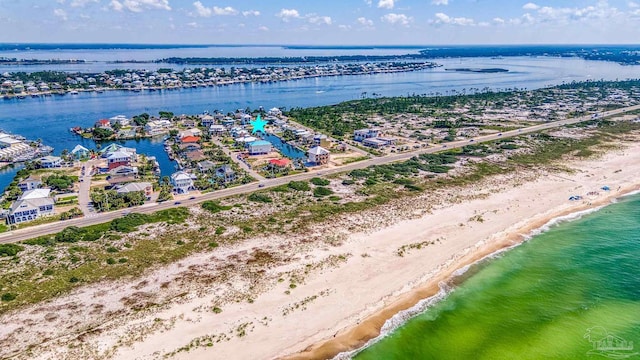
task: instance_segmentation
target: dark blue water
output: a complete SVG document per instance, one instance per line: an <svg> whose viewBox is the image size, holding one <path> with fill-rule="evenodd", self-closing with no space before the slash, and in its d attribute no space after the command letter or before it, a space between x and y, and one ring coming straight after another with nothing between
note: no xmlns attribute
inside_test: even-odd
<svg viewBox="0 0 640 360"><path fill-rule="evenodd" d="M221 110L227 112L240 108L302 107L326 105L360 98L364 92L371 94L376 93L385 96L398 96L410 94L446 94L453 90L525 88L533 89L575 80L636 78L640 72L640 66L622 66L615 63L553 58L521 58L488 59L484 58L466 59L446 59L438 60L444 67L414 72L402 73L316 78L265 84L240 84L218 87L134 93L121 91L35 98L0 100L0 128L30 139L42 139L44 144L55 148L54 154L58 154L64 149L71 150L78 142L89 148L94 147L92 141L84 140L68 131L73 126L90 127L96 120L120 114L131 116L146 112L154 115L163 110L171 111L177 114L196 114L205 111ZM161 164L163 174L173 172L173 165L163 160L165 153L161 143L144 140L136 145L140 152L157 157ZM498 67L509 69L504 73L470 73L445 71L445 67ZM0 173L0 178L12 175ZM0 184L8 182L0 179Z"/></svg>
<svg viewBox="0 0 640 360"><path fill-rule="evenodd" d="M285 156L292 159L306 159L306 153L298 148L282 141L282 139L277 136L270 134L263 134L262 137L264 140L268 141Z"/></svg>

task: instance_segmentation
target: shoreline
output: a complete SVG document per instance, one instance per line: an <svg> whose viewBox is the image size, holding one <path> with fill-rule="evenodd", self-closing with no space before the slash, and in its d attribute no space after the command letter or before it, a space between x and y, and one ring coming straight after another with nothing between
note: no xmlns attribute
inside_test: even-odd
<svg viewBox="0 0 640 360"><path fill-rule="evenodd" d="M442 285L449 285L453 283L471 267L518 246L522 245L533 237L547 230L552 226L562 222L576 220L591 213L599 211L612 204L618 199L640 193L640 180L636 183L615 191L611 191L608 195L587 204L577 204L568 209L562 209L554 212L541 219L528 219L525 224L501 236L499 240L485 245L474 252L471 248L477 248L477 244L464 250L471 250L469 254L464 255L425 283L396 298L392 303L366 318L353 327L340 330L330 339L312 345L300 352L281 357L286 360L300 360L323 359L345 360L350 358L387 336L417 315L425 311L434 304L444 299L450 291L443 289ZM412 313L402 319L400 323L384 328L397 316L401 316L407 312ZM423 302L427 304L415 310ZM452 285L451 290L455 289L456 285Z"/></svg>

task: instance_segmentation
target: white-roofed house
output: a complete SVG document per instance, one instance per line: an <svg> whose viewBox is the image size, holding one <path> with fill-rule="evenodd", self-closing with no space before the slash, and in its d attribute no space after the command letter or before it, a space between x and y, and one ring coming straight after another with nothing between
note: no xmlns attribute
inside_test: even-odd
<svg viewBox="0 0 640 360"><path fill-rule="evenodd" d="M37 189L38 188L42 185L42 181L34 178L30 177L18 183L18 187L19 187L21 191L25 192L29 190Z"/></svg>
<svg viewBox="0 0 640 360"><path fill-rule="evenodd" d="M263 140L257 140L247 144L248 151L250 155L253 155L266 154L270 153L272 149L272 145L270 142Z"/></svg>
<svg viewBox="0 0 640 360"><path fill-rule="evenodd" d="M316 146L309 149L307 153L309 162L319 165L323 165L328 163L330 158L330 152L326 149L319 146Z"/></svg>
<svg viewBox="0 0 640 360"><path fill-rule="evenodd" d="M147 182L133 182L121 186L115 191L119 194L123 194L133 192L143 192L148 200L153 192L153 187L151 183Z"/></svg>
<svg viewBox="0 0 640 360"><path fill-rule="evenodd" d="M190 174L183 171L179 171L174 173L170 176L170 180L174 191L179 194L187 194L190 190L194 189L194 184L193 179Z"/></svg>
<svg viewBox="0 0 640 360"><path fill-rule="evenodd" d="M77 159L81 159L89 157L90 153L90 151L86 148L81 145L77 144L71 152L72 155Z"/></svg>
<svg viewBox="0 0 640 360"><path fill-rule="evenodd" d="M129 152L121 151L117 151L109 154L108 158L107 156L108 170L112 170L120 166L131 166L132 156Z"/></svg>
<svg viewBox="0 0 640 360"><path fill-rule="evenodd" d="M41 168L52 168L61 167L62 161L63 160L59 157L55 156L46 156L39 159Z"/></svg>
<svg viewBox="0 0 640 360"><path fill-rule="evenodd" d="M9 209L7 220L9 224L16 224L31 221L43 216L53 215L55 210L54 201L50 196L50 189L34 189L26 191L17 201L15 201Z"/></svg>

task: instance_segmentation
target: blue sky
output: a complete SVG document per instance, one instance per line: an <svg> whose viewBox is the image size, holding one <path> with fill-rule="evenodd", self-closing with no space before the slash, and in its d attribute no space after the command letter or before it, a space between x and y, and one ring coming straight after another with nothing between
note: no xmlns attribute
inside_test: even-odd
<svg viewBox="0 0 640 360"><path fill-rule="evenodd" d="M4 25L0 35L0 42L67 42L253 44L399 44L466 44L637 43L640 38L640 0L542 0L538 1L498 0L226 0L0 0L0 22Z"/></svg>

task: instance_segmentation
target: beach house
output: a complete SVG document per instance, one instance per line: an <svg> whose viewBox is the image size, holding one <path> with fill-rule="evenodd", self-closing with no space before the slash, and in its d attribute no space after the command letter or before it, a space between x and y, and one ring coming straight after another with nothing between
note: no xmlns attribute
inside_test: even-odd
<svg viewBox="0 0 640 360"><path fill-rule="evenodd" d="M153 192L153 187L151 183L147 182L133 182L118 187L115 191L119 194L124 194L132 192L143 192L145 196L148 200Z"/></svg>
<svg viewBox="0 0 640 360"><path fill-rule="evenodd" d="M209 126L209 134L213 136L220 136L224 134L227 130L223 125L219 124L214 124Z"/></svg>
<svg viewBox="0 0 640 360"><path fill-rule="evenodd" d="M236 174L232 167L227 164L225 164L217 168L215 173L217 178L221 179L225 184L228 183L232 182L236 180Z"/></svg>
<svg viewBox="0 0 640 360"><path fill-rule="evenodd" d="M90 153L90 151L86 148L78 144L74 148L71 152L72 155L77 159L81 159L89 157Z"/></svg>
<svg viewBox="0 0 640 360"><path fill-rule="evenodd" d="M270 142L262 140L257 140L247 144L247 147L249 155L255 155L266 154L270 153L272 149L272 145Z"/></svg>
<svg viewBox="0 0 640 360"><path fill-rule="evenodd" d="M41 168L54 168L61 167L62 161L63 160L59 157L55 156L46 156L39 159Z"/></svg>
<svg viewBox="0 0 640 360"><path fill-rule="evenodd" d="M109 119L110 123L112 127L116 125L117 124L122 127L127 126L130 124L131 120L124 115L118 115Z"/></svg>
<svg viewBox="0 0 640 360"><path fill-rule="evenodd" d="M191 175L183 171L179 171L174 173L170 176L170 181L173 187L174 192L181 194L188 194L190 190L194 189L194 183Z"/></svg>
<svg viewBox="0 0 640 360"><path fill-rule="evenodd" d="M307 153L308 159L309 162L318 165L323 165L328 163L330 158L330 152L326 149L320 146L316 146L309 149Z"/></svg>
<svg viewBox="0 0 640 360"><path fill-rule="evenodd" d="M206 128L210 127L211 125L215 124L215 118L212 116L208 114L201 116L201 125Z"/></svg>
<svg viewBox="0 0 640 360"><path fill-rule="evenodd" d="M23 193L21 197L12 204L8 212L7 221L10 224L17 224L34 220L43 216L53 215L55 208L54 201L50 196L50 189L34 189Z"/></svg>
<svg viewBox="0 0 640 360"><path fill-rule="evenodd" d="M18 183L18 187L22 192L26 192L26 191L35 189L39 188L42 184L42 181L31 177L28 178Z"/></svg>
<svg viewBox="0 0 640 360"><path fill-rule="evenodd" d="M167 120L153 120L144 125L144 129L147 134L151 136L163 134L168 132L170 127L172 126L171 121Z"/></svg>
<svg viewBox="0 0 640 360"><path fill-rule="evenodd" d="M106 129L111 130L112 128L111 123L109 119L99 119L95 124L95 128Z"/></svg>
<svg viewBox="0 0 640 360"><path fill-rule="evenodd" d="M132 157L130 153L123 151L116 151L109 154L107 158L108 170L112 170L121 166L131 166Z"/></svg>

